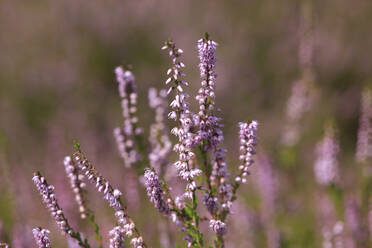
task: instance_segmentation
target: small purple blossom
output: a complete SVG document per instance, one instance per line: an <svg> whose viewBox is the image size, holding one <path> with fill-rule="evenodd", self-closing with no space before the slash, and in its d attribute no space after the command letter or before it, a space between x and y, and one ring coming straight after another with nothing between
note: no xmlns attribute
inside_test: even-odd
<svg viewBox="0 0 372 248"><path fill-rule="evenodd" d="M51 243L48 234L49 236L50 231L46 229L43 229L39 227L37 228L35 228L32 230L35 241L39 248L49 248L51 247Z"/></svg>
<svg viewBox="0 0 372 248"><path fill-rule="evenodd" d="M218 198L209 194L205 193L207 194L204 194L204 198L203 200L204 204L206 207L209 213L213 214L218 208Z"/></svg>
<svg viewBox="0 0 372 248"><path fill-rule="evenodd" d="M211 221L210 219L210 226L213 231L218 235L221 236L225 235L227 231L226 224L220 220L216 220L212 219Z"/></svg>

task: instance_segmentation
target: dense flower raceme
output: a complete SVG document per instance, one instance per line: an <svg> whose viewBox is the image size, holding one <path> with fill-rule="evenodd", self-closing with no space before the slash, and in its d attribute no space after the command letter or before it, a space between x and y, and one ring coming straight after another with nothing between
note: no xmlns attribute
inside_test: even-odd
<svg viewBox="0 0 372 248"><path fill-rule="evenodd" d="M67 234L72 235L73 231L64 215L62 210L59 206L57 200L54 190L54 186L48 184L44 177L41 176L40 173L34 173L34 175L32 179L41 196L44 203L52 215L63 234Z"/></svg>
<svg viewBox="0 0 372 248"><path fill-rule="evenodd" d="M212 215L220 210L229 212L231 207L232 191L232 187L229 181L229 175L226 162L226 149L220 148L224 138L221 128L224 126L221 123L222 119L216 116L214 111L216 111L215 102L216 75L215 68L217 59L216 54L217 43L209 39L207 34L206 37L197 42L200 62L199 67L202 80L201 87L196 98L199 104L199 112L196 116L195 123L199 128L198 133L199 139L203 141L202 146L203 153L209 150L212 152L212 170L209 176L208 168L206 170L207 174L206 176L210 178L210 187L217 187L218 198L208 193L205 196L204 203L209 211ZM209 162L205 161L203 162L207 164ZM221 205L222 209L218 209Z"/></svg>
<svg viewBox="0 0 372 248"><path fill-rule="evenodd" d="M333 130L327 130L325 135L321 141L317 144L315 152L316 154L316 160L314 166L315 177L317 181L320 185L329 185L333 183L338 183L339 179L338 157L339 149L339 143L335 135Z"/></svg>
<svg viewBox="0 0 372 248"><path fill-rule="evenodd" d="M240 122L239 124L240 132L239 130L240 146L240 154L239 158L242 164L239 166L240 174L234 179L238 184L239 182L246 183L247 181L246 177L249 175L249 168L254 162L253 157L256 153L255 147L257 144L257 137L256 133L258 129L258 122L253 120L250 124Z"/></svg>
<svg viewBox="0 0 372 248"><path fill-rule="evenodd" d="M219 148L214 151L212 161L212 172L211 179L212 185L217 185L217 191L218 195L217 199L219 200L218 204L214 206L218 211L219 209L218 214L222 214L221 211L226 213L230 213L230 210L232 206L233 190L233 186L229 182L229 178L230 174L228 173L226 161L226 149ZM206 205L208 210L211 211L211 206ZM209 203L212 204L211 200Z"/></svg>
<svg viewBox="0 0 372 248"><path fill-rule="evenodd" d="M64 160L64 164L66 173L70 181L70 184L74 194L75 194L75 199L78 205L81 218L84 219L87 217L88 211L85 200L84 191L85 183L83 182L84 176L80 174L78 169L74 164L70 156L66 156Z"/></svg>
<svg viewBox="0 0 372 248"><path fill-rule="evenodd" d="M173 149L178 155L178 160L174 164L177 169L179 177L186 181L186 191L181 195L176 197L175 202L176 207L182 209L186 207L184 203L187 199L191 200L193 208L193 227L189 226L190 231L194 232L195 236L191 238L190 233L186 235L185 239L189 248L196 243L200 248L202 240L202 235L197 227L198 223L196 220L198 218L194 212L197 205L196 198L196 193L197 185L195 179L196 177L201 175L202 171L194 166L196 156L193 150L200 142L199 137L192 131L195 129L194 120L195 115L190 111L188 102L187 101L188 95L184 93L183 86L189 85L186 81L182 79L185 75L182 69L186 66L178 60L183 52L181 49L176 48L174 41L169 41L161 48L168 51L172 61L172 67L166 72L169 76L165 83L167 85L171 84L167 92L168 95L175 91L175 99L170 103L171 111L167 116L178 123L170 132L178 138L178 143L174 145ZM175 222L180 222L178 214L172 213Z"/></svg>
<svg viewBox="0 0 372 248"><path fill-rule="evenodd" d="M367 159L372 157L372 89L366 89L362 92L361 105L361 110L359 124L356 155L356 162L365 162Z"/></svg>
<svg viewBox="0 0 372 248"><path fill-rule="evenodd" d="M215 68L217 59L216 54L217 43L206 38L198 40L198 49L200 62L199 66L202 79L201 87L196 98L199 104L199 113L195 116L196 124L199 128L198 133L199 139L204 141L204 150L214 149L222 142L224 138L221 130L222 124L220 124L221 119L215 116L212 111L215 110L215 81L216 77Z"/></svg>
<svg viewBox="0 0 372 248"><path fill-rule="evenodd" d="M121 67L117 67L115 70L116 78L119 85L119 92L121 99L121 103L123 114L123 127L118 127L114 129L114 134L118 147L120 153L125 163L126 167L130 167L141 160L141 156L137 151L135 147L135 141L136 137L142 134L142 129L138 127L138 117L136 116L137 108L137 93L136 89L135 78L131 71L125 70Z"/></svg>
<svg viewBox="0 0 372 248"><path fill-rule="evenodd" d="M195 177L201 175L202 171L194 167L195 154L191 149L201 141L196 136L191 130L194 126L193 119L193 115L189 109L189 103L186 101L188 96L183 89L183 85L188 85L188 83L181 78L185 75L182 69L186 66L182 63L178 59L184 51L176 48L174 42L169 41L162 49L168 49L169 55L172 59L172 66L167 73L170 77L166 81L166 85L172 83L168 90L169 95L172 91L176 91L175 98L170 105L172 109L168 116L171 119L178 121L179 125L173 128L171 132L178 138L179 143L175 144L173 149L179 154L179 160L175 163L179 176L187 182L186 191L184 195L179 198L191 198L196 189Z"/></svg>
<svg viewBox="0 0 372 248"><path fill-rule="evenodd" d="M168 204L165 202L164 197L164 193L162 187L162 183L155 171L152 170L148 168L146 170L145 168L144 180L146 188L147 193L150 198L150 200L161 213L165 215L169 215L170 211Z"/></svg>
<svg viewBox="0 0 372 248"><path fill-rule="evenodd" d="M93 166L79 150L72 156L74 161L77 165L80 170L84 173L86 178L93 184L95 185L99 192L101 192L104 194L104 198L115 211L115 216L119 225L123 228L126 236L131 238L131 244L136 248L141 248L146 246L143 242L143 238L139 234L134 223L131 219L126 213L126 209L121 202L120 197L122 193L118 189L114 189L111 185Z"/></svg>
<svg viewBox="0 0 372 248"><path fill-rule="evenodd" d="M155 110L155 123L150 126L150 133L149 140L151 147L151 152L149 153L149 157L150 165L161 175L165 174L166 167L168 164L168 155L170 154L172 145L169 137L167 127L165 122L166 120L167 111L166 90L162 90L158 91L154 88L150 88L148 93L149 103L150 107Z"/></svg>
<svg viewBox="0 0 372 248"><path fill-rule="evenodd" d="M49 230L40 228L38 227L39 228L35 228L32 230L35 241L39 248L49 248L51 247L51 243L49 238L48 236L50 232Z"/></svg>
<svg viewBox="0 0 372 248"><path fill-rule="evenodd" d="M118 226L114 227L110 232L110 248L125 248L125 231L121 226Z"/></svg>

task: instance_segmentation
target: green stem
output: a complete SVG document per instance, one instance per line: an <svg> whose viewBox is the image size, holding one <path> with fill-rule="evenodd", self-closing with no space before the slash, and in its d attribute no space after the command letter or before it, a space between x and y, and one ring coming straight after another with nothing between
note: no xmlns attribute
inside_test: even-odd
<svg viewBox="0 0 372 248"><path fill-rule="evenodd" d="M70 236L74 239L78 241L79 246L85 248L90 248L90 246L86 238L83 240L82 241L81 234L78 232L73 232Z"/></svg>
<svg viewBox="0 0 372 248"><path fill-rule="evenodd" d="M90 226L94 229L95 237L95 238L98 243L98 248L103 248L103 243L102 245L103 240L102 236L99 231L100 230L99 226L95 220L95 215L93 213L89 213L89 217L88 215Z"/></svg>
<svg viewBox="0 0 372 248"><path fill-rule="evenodd" d="M197 208L198 204L196 195L195 190L192 193L192 215L193 223L195 231L196 237L196 241L195 239L197 246L195 246L199 248L203 247L203 236L199 229L199 217L197 213Z"/></svg>

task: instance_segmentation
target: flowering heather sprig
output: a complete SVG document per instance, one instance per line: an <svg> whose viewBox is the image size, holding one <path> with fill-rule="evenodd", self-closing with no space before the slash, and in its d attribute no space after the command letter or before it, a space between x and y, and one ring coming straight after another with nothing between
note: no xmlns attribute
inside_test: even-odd
<svg viewBox="0 0 372 248"><path fill-rule="evenodd" d="M68 223L68 221L65 217L62 210L59 206L57 200L54 190L54 186L48 184L44 177L41 176L37 171L34 175L32 179L41 196L44 203L52 215L63 234L67 234L71 235L73 234L73 230Z"/></svg>
<svg viewBox="0 0 372 248"><path fill-rule="evenodd" d="M88 207L87 209L84 193L85 195L85 191L84 189L86 185L85 184L82 180L84 179L84 175L80 174L78 169L73 162L71 157L70 156L66 156L64 160L64 164L66 173L69 179L70 179L70 183L72 190L75 195L75 199L78 205L81 218L84 219L87 217L88 213Z"/></svg>
<svg viewBox="0 0 372 248"><path fill-rule="evenodd" d="M50 232L49 230L38 227L39 228L35 228L32 230L35 241L39 248L49 248L51 247L51 243L49 238L48 236Z"/></svg>
<svg viewBox="0 0 372 248"><path fill-rule="evenodd" d="M212 112L215 108L215 83L216 75L215 71L216 61L216 51L217 43L211 40L206 37L198 41L198 49L200 62L199 67L202 80L200 89L196 98L199 104L199 113L195 117L195 121L199 128L198 132L199 140L204 140L203 149L206 150L210 150L215 149L223 141L222 124L220 124L221 118L216 117Z"/></svg>
<svg viewBox="0 0 372 248"><path fill-rule="evenodd" d="M160 175L164 175L166 167L168 164L168 156L171 150L172 145L169 137L167 127L165 122L167 105L166 98L166 90L160 90L159 92L154 88L150 88L148 93L149 103L150 107L155 110L155 123L150 126L150 133L149 140L151 147L151 151L149 154L149 158L150 164Z"/></svg>
<svg viewBox="0 0 372 248"><path fill-rule="evenodd" d="M72 158L81 171L85 174L85 176L91 183L95 185L98 191L104 193L104 198L115 211L115 216L119 225L123 228L127 237L131 238L131 243L133 247L138 248L147 247L144 242L135 225L131 218L127 215L126 211L126 207L122 204L120 197L122 193L118 189L114 189L108 181L95 169L93 165L89 162L81 151L78 151L73 154Z"/></svg>
<svg viewBox="0 0 372 248"><path fill-rule="evenodd" d="M334 133L333 129L327 129L325 135L321 141L317 145L315 151L316 160L314 166L315 177L317 182L321 185L325 185L326 186L332 184L338 183L339 179L338 156L339 150L340 150L339 146L339 142Z"/></svg>
<svg viewBox="0 0 372 248"><path fill-rule="evenodd" d="M117 226L109 232L110 236L110 248L125 248L125 233L124 229L120 226Z"/></svg>
<svg viewBox="0 0 372 248"><path fill-rule="evenodd" d="M221 129L224 126L220 123L222 119L216 116L214 112L215 108L215 83L216 77L215 68L217 59L216 54L217 43L209 39L208 34L206 34L206 37L199 40L198 43L198 49L200 62L199 67L202 80L201 87L196 98L199 104L199 113L194 119L199 128L198 133L199 139L203 140L201 148L203 153L204 153L209 150L212 152L212 167L210 171L207 159L207 155L203 154L204 158L205 171L209 188L215 186L217 189L219 203L218 205L211 201L205 201L208 211L212 210L212 206L216 208L220 205L224 211L229 211L231 206L232 188L228 182L229 174L227 170L226 157L226 150L220 147L224 139L223 133ZM209 198L214 199L211 195ZM213 212L217 210L215 208Z"/></svg>
<svg viewBox="0 0 372 248"><path fill-rule="evenodd" d="M356 161L361 163L366 162L367 158L372 158L372 90L367 88L362 92L361 103L361 110L359 124L358 137L357 142L356 157Z"/></svg>
<svg viewBox="0 0 372 248"><path fill-rule="evenodd" d="M187 101L188 95L183 92L182 85L188 85L188 83L180 78L185 75L182 71L184 64L178 61L178 59L183 52L181 49L176 49L174 41L168 41L165 46L163 46L162 50L168 49L170 57L172 58L173 65L167 72L168 75L173 74L165 81L168 86L172 81L173 85L167 90L169 95L174 89L176 92L175 98L170 105L172 109L168 116L171 119L178 121L179 126L174 127L171 132L178 137L179 143L174 146L174 150L179 154L179 159L175 164L176 167L181 178L187 181L186 191L185 195L189 198L192 198L192 192L194 192L196 188L196 182L194 181L195 177L200 175L202 171L194 167L193 161L195 160L195 153L191 151L195 145L199 143L195 138L195 135L190 131L193 126L193 121L192 114L189 109L189 105Z"/></svg>
<svg viewBox="0 0 372 248"><path fill-rule="evenodd" d="M9 247L7 243L0 242L0 248L8 248Z"/></svg>
<svg viewBox="0 0 372 248"><path fill-rule="evenodd" d="M221 236L225 235L227 231L226 224L220 220L216 220L212 219L211 221L210 219L210 226L215 233L220 236Z"/></svg>
<svg viewBox="0 0 372 248"><path fill-rule="evenodd" d="M162 182L154 169L146 168L144 176L144 185L146 186L146 190L151 202L154 203L155 207L165 216L169 217L171 221L175 223L179 227L180 227L182 232L186 232L188 229L195 231L194 223L190 223L191 216L185 215L184 209L185 205L184 199L180 199L186 196L182 195L175 200L174 201L170 193L170 190L167 185ZM191 247L195 241L192 237L187 235L185 239L188 244L188 247Z"/></svg>
<svg viewBox="0 0 372 248"><path fill-rule="evenodd" d="M166 216L170 214L170 209L167 203L165 202L164 197L164 192L162 188L162 184L163 184L156 173L156 172L148 168L145 169L144 179L147 193L150 198L150 200L155 206L159 211L161 213Z"/></svg>
<svg viewBox="0 0 372 248"><path fill-rule="evenodd" d="M194 238L189 235L185 237L189 247L194 244L198 247L203 247L203 237L199 229L199 217L196 213L197 205L196 191L197 187L195 177L201 175L202 171L194 166L194 161L196 156L192 149L201 142L198 136L193 133L194 125L193 118L194 114L189 109L189 103L185 100L189 97L184 92L182 85L189 85L186 81L182 79L185 75L182 69L186 66L178 60L183 52L181 49L176 48L175 43L170 40L162 48L162 50L168 50L169 55L172 59L172 67L166 72L170 76L165 83L167 85L172 83L167 92L168 96L173 91L175 91L175 98L170 105L172 109L168 116L172 120L177 121L178 125L171 130L172 134L178 137L178 143L174 145L173 150L178 153L179 157L178 161L174 163L180 177L187 182L186 189L184 194L176 198L177 205L182 206L185 198L191 199L191 212L192 224L189 230L194 233ZM175 216L177 221L178 217L177 215L172 215Z"/></svg>
<svg viewBox="0 0 372 248"><path fill-rule="evenodd" d="M240 146L240 154L239 158L242 164L239 167L240 173L235 179L236 183L241 183L239 182L245 183L247 182L246 178L249 174L249 167L255 162L252 158L256 153L255 147L257 144L257 137L256 133L258 129L258 122L253 120L250 124L241 122L239 124L240 132L239 130Z"/></svg>
<svg viewBox="0 0 372 248"><path fill-rule="evenodd" d="M141 156L136 150L135 143L139 136L143 133L142 129L137 126L138 122L138 117L136 116L137 108L137 93L136 89L135 78L133 74L129 70L125 70L121 67L117 67L115 70L117 81L119 85L119 92L121 99L121 103L123 114L123 119L124 119L122 128L118 127L114 129L114 134L118 147L120 153L125 163L126 167L130 167L137 162L141 161Z"/></svg>

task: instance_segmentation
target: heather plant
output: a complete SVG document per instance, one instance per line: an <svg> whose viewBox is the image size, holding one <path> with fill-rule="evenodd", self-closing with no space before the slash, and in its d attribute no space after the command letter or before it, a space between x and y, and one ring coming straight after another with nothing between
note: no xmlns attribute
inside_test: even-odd
<svg viewBox="0 0 372 248"><path fill-rule="evenodd" d="M23 0L15 1L5 0L0 3L0 30L7 34L0 37L0 113L0 247L24 248L45 246L60 247L126 247L141 246L171 248L192 246L241 248L270 247L345 247L372 247L371 80L371 60L365 56L372 38L368 23L372 18L369 1L195 1L52 1L46 4ZM40 171L47 185L40 186L41 197L30 179L31 170ZM256 160L254 135L256 123L237 122L255 117L259 120L259 144ZM172 41L166 43L163 52L158 48L164 33L171 33L185 53ZM213 40L204 36L199 42L195 36L202 29L213 30ZM322 130L329 116L334 121L334 128ZM73 139L78 139L82 146L70 147ZM42 208L43 201L49 209Z"/></svg>
<svg viewBox="0 0 372 248"><path fill-rule="evenodd" d="M190 107L190 99L184 88L190 84L185 80L184 63L180 60L184 50L178 48L172 40L167 41L161 49L167 51L171 61L171 65L167 72L168 79L164 82L168 89L157 90L152 87L149 91L149 105L155 112L155 122L151 126L147 145L139 123L137 108L138 97L134 74L122 66L115 69L122 109L123 124L114 130L117 147L126 167L134 171L146 191L150 201L161 215L178 226L178 230L183 233L187 247L208 247L206 235L201 226L201 222L207 222L209 226L209 236L214 236L213 243L214 247L226 247L224 238L228 232L227 220L233 203L237 198L237 190L242 183L247 183L256 150L258 122L239 122L239 156L240 164L237 168L238 174L231 178L226 159L227 150L223 146L224 135L221 114L215 103L216 74L215 70L217 58L216 53L217 43L206 36L197 41L201 86L195 98L199 106L199 111L193 112ZM142 234L129 214L126 206L121 199L122 192L113 186L92 164L86 157L78 143L75 143L75 152L64 159L65 170L73 192L81 219L88 219L93 228L98 246L102 248L102 236L93 211L87 201L86 180L94 185L115 213L116 221L108 235L110 239L110 247L115 248L128 246L138 248L147 247L146 235ZM48 184L45 178L38 172L34 174L33 181L45 204L63 234L70 237L80 247L91 247L87 237L73 228L58 203L53 185ZM33 231L35 240L39 247L50 247L49 231L36 227ZM180 177L179 185L184 185L183 193L175 195L165 178ZM170 132L177 138L172 148L178 158L173 163L170 156L172 147L171 139L168 135L167 117L175 123ZM171 97L168 111L167 97Z"/></svg>

